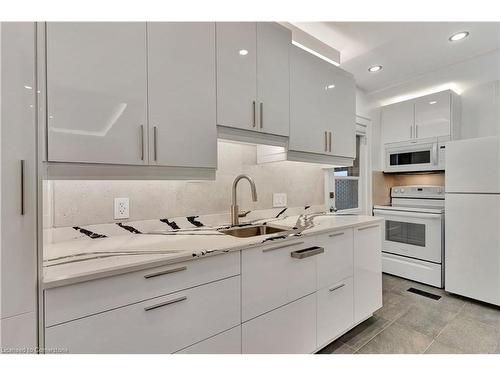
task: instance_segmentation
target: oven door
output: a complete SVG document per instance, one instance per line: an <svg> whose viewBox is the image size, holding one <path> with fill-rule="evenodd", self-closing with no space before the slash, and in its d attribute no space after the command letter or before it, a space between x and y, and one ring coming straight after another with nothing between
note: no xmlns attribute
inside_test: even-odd
<svg viewBox="0 0 500 375"><path fill-rule="evenodd" d="M389 144L385 146L385 172L400 172L417 171L434 170L439 169L438 158L437 143L433 142L422 143L418 143L409 144Z"/></svg>
<svg viewBox="0 0 500 375"><path fill-rule="evenodd" d="M374 215L385 219L384 224L384 237L382 251L385 252L427 261L438 263L442 263L442 214L409 212L403 211L374 209Z"/></svg>

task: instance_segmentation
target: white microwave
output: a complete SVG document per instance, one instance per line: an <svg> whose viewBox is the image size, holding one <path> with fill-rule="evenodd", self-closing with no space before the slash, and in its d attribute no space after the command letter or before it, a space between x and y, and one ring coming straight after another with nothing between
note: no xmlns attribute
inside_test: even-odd
<svg viewBox="0 0 500 375"><path fill-rule="evenodd" d="M445 170L445 151L446 143L449 139L447 136L442 139L434 137L430 138L401 142L384 144L385 156L385 161L384 172L415 172L422 171Z"/></svg>

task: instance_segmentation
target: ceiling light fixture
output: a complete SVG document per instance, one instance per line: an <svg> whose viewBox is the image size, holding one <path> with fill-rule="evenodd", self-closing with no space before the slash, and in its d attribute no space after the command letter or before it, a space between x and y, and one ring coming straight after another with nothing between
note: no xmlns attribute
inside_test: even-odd
<svg viewBox="0 0 500 375"><path fill-rule="evenodd" d="M368 71L374 73L372 72L377 72L381 70L382 70L382 66L380 65L376 65L369 67Z"/></svg>
<svg viewBox="0 0 500 375"><path fill-rule="evenodd" d="M335 85L334 84L330 84L326 86L326 90L335 88Z"/></svg>
<svg viewBox="0 0 500 375"><path fill-rule="evenodd" d="M456 33L449 37L449 41L453 42L461 40L469 36L469 32L465 31L461 31L461 32Z"/></svg>
<svg viewBox="0 0 500 375"><path fill-rule="evenodd" d="M248 54L248 50L244 49L240 49L242 50L239 50L239 55L244 56L246 56Z"/></svg>
<svg viewBox="0 0 500 375"><path fill-rule="evenodd" d="M437 103L437 101L430 101L429 104L432 105Z"/></svg>

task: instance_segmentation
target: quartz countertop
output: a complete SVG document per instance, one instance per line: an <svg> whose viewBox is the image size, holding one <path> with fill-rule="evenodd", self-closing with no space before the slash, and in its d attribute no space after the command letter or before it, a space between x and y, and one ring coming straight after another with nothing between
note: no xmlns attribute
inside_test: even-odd
<svg viewBox="0 0 500 375"><path fill-rule="evenodd" d="M195 230L167 230L144 234L119 235L105 238L79 239L44 245L43 287L47 289L139 270L171 264L209 256L261 246L270 242L294 240L299 236L314 235L352 227L364 226L371 223L380 223L384 220L378 217L358 215L334 215L322 213L291 216L279 219L264 219L252 224L266 223L270 225L289 229L285 232L276 233L244 238L240 238L220 233L218 229L228 226L212 227L202 227Z"/></svg>

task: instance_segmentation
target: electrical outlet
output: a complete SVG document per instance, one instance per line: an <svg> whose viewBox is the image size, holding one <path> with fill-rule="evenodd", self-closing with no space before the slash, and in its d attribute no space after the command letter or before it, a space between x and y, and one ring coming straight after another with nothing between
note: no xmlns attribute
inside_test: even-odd
<svg viewBox="0 0 500 375"><path fill-rule="evenodd" d="M285 193L273 193L273 207L286 207L287 203L287 194Z"/></svg>
<svg viewBox="0 0 500 375"><path fill-rule="evenodd" d="M129 198L115 198L114 201L114 219L128 219L129 217Z"/></svg>

